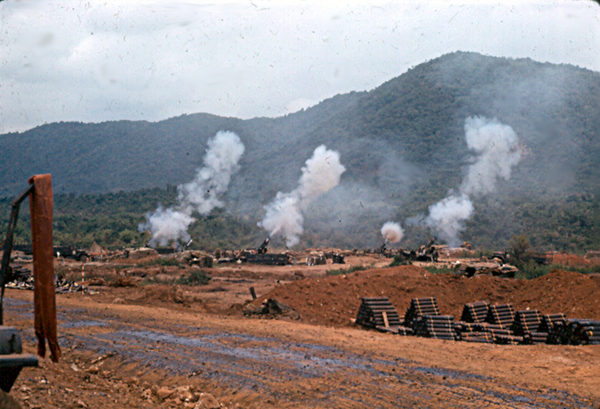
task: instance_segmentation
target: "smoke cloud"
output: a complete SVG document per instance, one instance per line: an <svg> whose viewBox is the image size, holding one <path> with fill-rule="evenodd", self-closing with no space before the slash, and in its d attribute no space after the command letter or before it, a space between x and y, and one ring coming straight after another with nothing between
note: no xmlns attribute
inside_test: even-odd
<svg viewBox="0 0 600 409"><path fill-rule="evenodd" d="M227 191L232 175L239 170L239 162L244 152L245 148L239 137L234 132L220 131L212 138L208 140L206 153L203 159L204 166L198 169L195 178L190 182L178 186L178 205L167 209L159 205L156 211L147 213L145 223L141 223L138 227L139 231L149 231L152 236L149 245L154 247L158 244L164 246L173 241L188 241L190 237L187 231L189 225L196 220L190 215L195 211L203 215L209 214L214 207L223 207L224 203L218 198Z"/></svg>
<svg viewBox="0 0 600 409"><path fill-rule="evenodd" d="M257 225L270 232L270 236L281 233L286 239L286 244L289 248L299 243L299 237L303 232L303 225L304 219L303 212L311 202L338 185L342 174L346 169L340 162L340 157L338 152L327 149L324 144L315 149L313 156L306 161L296 189L288 193L278 192L274 200L263 208L266 212L265 217Z"/></svg>
<svg viewBox="0 0 600 409"><path fill-rule="evenodd" d="M146 215L146 223L141 223L138 227L138 231L149 231L153 235L148 245L155 247L157 243L163 246L168 245L170 241L179 241L177 240L189 241L190 237L187 231L189 225L196 220L188 214L172 207L166 209L160 204L155 212L148 212Z"/></svg>
<svg viewBox="0 0 600 409"><path fill-rule="evenodd" d="M429 214L424 222L427 227L436 232L440 239L452 246L458 245L460 241L459 236L461 232L465 230L465 222L473 215L474 208L472 203L465 194L459 196L451 195L439 202L429 207Z"/></svg>
<svg viewBox="0 0 600 409"><path fill-rule="evenodd" d="M512 168L521 160L521 150L518 145L518 137L510 126L502 124L495 119L491 120L484 117L468 117L465 122L465 135L468 148L476 153L473 163L469 167L468 172L461 186L461 192L473 196L489 194L495 191L497 178L502 178L509 181Z"/></svg>
<svg viewBox="0 0 600 409"><path fill-rule="evenodd" d="M399 242L404 236L404 232L400 224L393 222L387 222L382 226L381 233L382 235L388 242L393 243Z"/></svg>
<svg viewBox="0 0 600 409"><path fill-rule="evenodd" d="M519 163L522 153L518 143L518 137L511 127L501 123L496 119L490 119L483 117L470 117L465 120L465 135L468 148L475 153L466 175L461 184L459 194L451 191L445 199L429 207L429 214L422 223L429 228L450 245L455 246L460 243L460 235L465 229L465 222L475 213L471 197L478 197L495 192L497 180L501 178L509 181L512 168Z"/></svg>
<svg viewBox="0 0 600 409"><path fill-rule="evenodd" d="M219 131L214 138L209 140L206 153L204 157L204 168L198 169L195 179L189 183L178 186L178 199L183 210L190 213L195 210L204 215L210 214L211 209L225 205L217 198L227 191L232 175L239 170L239 162L245 150L244 146L240 139L235 133Z"/></svg>

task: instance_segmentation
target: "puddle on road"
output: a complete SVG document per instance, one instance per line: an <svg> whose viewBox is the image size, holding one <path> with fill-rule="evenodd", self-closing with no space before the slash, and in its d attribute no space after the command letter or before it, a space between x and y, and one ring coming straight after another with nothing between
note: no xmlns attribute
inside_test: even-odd
<svg viewBox="0 0 600 409"><path fill-rule="evenodd" d="M98 321L92 320L90 321L76 321L60 322L59 324L59 328L72 328L93 327L103 327L112 325L104 321Z"/></svg>
<svg viewBox="0 0 600 409"><path fill-rule="evenodd" d="M6 307L10 308L19 306L20 307L24 306L33 307L33 305L31 302L23 300L10 298L5 297L3 300L4 304L4 308L7 309Z"/></svg>
<svg viewBox="0 0 600 409"><path fill-rule="evenodd" d="M500 385L501 391L489 390L495 380L485 376L440 368L418 366L414 363L370 358L323 346L303 343L286 343L276 338L256 337L244 334L223 333L197 337L170 334L151 330L137 330L122 329L98 335L95 341L122 342L130 347L121 351L131 362L140 361L181 374L190 373L204 367L203 363L212 368L219 368L218 371L203 370L202 376L225 382L234 387L255 387L268 388L268 383L301 378L318 378L334 372L342 371L355 376L365 373L377 376L395 377L404 380L408 379L426 390L434 382L451 390L458 397L465 395L459 390L462 385L453 383L459 381L481 381L482 387L469 384L469 388L481 394L480 399L490 405L498 405L498 398L503 404L518 407L528 406L534 408L552 406L561 407L566 403L586 407L582 399L564 392L555 395L539 393L521 388ZM242 345L233 346L219 343L219 339L237 339ZM280 346L244 346L243 342L275 343ZM432 398L425 391L408 393L418 399ZM339 358L323 357L316 355L325 351L342 356ZM255 374L261 371L268 373L262 383ZM425 379L414 378L415 372L424 375ZM94 341L87 340L87 345L93 345ZM401 373L393 373L393 368Z"/></svg>
<svg viewBox="0 0 600 409"><path fill-rule="evenodd" d="M430 399L426 392L434 384L456 397L465 397L467 393L459 389L464 385L481 394L482 403L497 404L493 398L500 399L505 405L519 407L573 406L586 407L583 399L562 391L542 392L533 391L500 383L496 387L494 379L480 375L440 368L427 367L402 358L387 360L357 354L327 346L283 341L275 338L225 332L214 333L215 328L199 328L176 324L166 329L138 329L119 319L110 320L86 319L86 311L75 312L63 309L59 314L60 328L67 329L113 326L114 330L97 334L66 334L59 340L64 348L77 344L99 353L117 352L126 362L135 362L166 370L176 375L187 375L200 370L202 377L222 382L233 388L270 390L270 385L276 385L284 381L320 378L338 372L361 378L363 382L377 382L378 377L396 378L400 381L418 384L422 390L407 393L419 399ZM28 315L31 303L18 300L6 299L8 305L21 315ZM188 334L208 331L212 333L192 336ZM145 325L158 325L158 322L146 321ZM182 331L186 334L176 334Z"/></svg>
<svg viewBox="0 0 600 409"><path fill-rule="evenodd" d="M436 368L428 367L419 366L412 368L416 371L418 371L428 375L432 375L436 376L456 379L469 380L473 379L481 381L491 381L491 378L480 375L462 372L455 371L441 368Z"/></svg>

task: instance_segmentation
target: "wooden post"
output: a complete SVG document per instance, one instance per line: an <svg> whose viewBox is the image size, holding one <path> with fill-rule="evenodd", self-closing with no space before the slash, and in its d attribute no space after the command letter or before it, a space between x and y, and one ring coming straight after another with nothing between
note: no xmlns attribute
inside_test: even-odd
<svg viewBox="0 0 600 409"><path fill-rule="evenodd" d="M388 328L389 328L389 323L388 319L387 314L384 310L382 313L385 327Z"/></svg>
<svg viewBox="0 0 600 409"><path fill-rule="evenodd" d="M35 333L38 340L38 355L44 358L46 349L45 342L48 341L52 361L58 362L61 353L58 341L57 328L54 270L53 237L52 227L53 217L53 200L52 181L50 174L36 175L29 179L29 183L36 185L30 197L31 231L33 258L34 288L34 321Z"/></svg>
<svg viewBox="0 0 600 409"><path fill-rule="evenodd" d="M252 297L253 300L256 300L257 298L257 297L254 287L250 287L250 293Z"/></svg>

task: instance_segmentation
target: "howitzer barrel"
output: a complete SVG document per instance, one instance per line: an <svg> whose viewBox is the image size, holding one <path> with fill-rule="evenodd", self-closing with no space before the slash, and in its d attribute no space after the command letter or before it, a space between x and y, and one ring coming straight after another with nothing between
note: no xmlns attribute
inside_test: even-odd
<svg viewBox="0 0 600 409"><path fill-rule="evenodd" d="M268 244L270 240L269 240L268 236L263 242L257 249L257 253L260 254L266 253Z"/></svg>
<svg viewBox="0 0 600 409"><path fill-rule="evenodd" d="M388 241L387 238L381 246L380 245L379 252L381 253L385 252L387 249L387 245Z"/></svg>

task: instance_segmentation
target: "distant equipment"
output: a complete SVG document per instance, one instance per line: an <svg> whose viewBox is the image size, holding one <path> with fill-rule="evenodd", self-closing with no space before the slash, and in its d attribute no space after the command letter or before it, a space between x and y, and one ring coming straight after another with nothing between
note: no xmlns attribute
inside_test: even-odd
<svg viewBox="0 0 600 409"><path fill-rule="evenodd" d="M383 254L384 253L387 251L387 247L388 241L386 238L382 245L378 248L377 253Z"/></svg>
<svg viewBox="0 0 600 409"><path fill-rule="evenodd" d="M267 247L270 241L268 237L263 241L263 242L257 249L257 254L263 254L267 253Z"/></svg>
<svg viewBox="0 0 600 409"><path fill-rule="evenodd" d="M500 263L501 264L506 264L509 258L509 253L506 251L502 251L500 252L494 252L492 258L493 259L497 259Z"/></svg>
<svg viewBox="0 0 600 409"><path fill-rule="evenodd" d="M290 257L286 254L251 254L247 256L246 262L250 264L275 265L286 265L290 264Z"/></svg>
<svg viewBox="0 0 600 409"><path fill-rule="evenodd" d="M335 264L345 264L344 256L340 254L334 254L332 258L332 263Z"/></svg>
<svg viewBox="0 0 600 409"><path fill-rule="evenodd" d="M78 261L87 262L91 258L88 252L83 249L79 249L75 246L54 246L53 249L54 256L58 258L62 255L63 258L74 259Z"/></svg>

